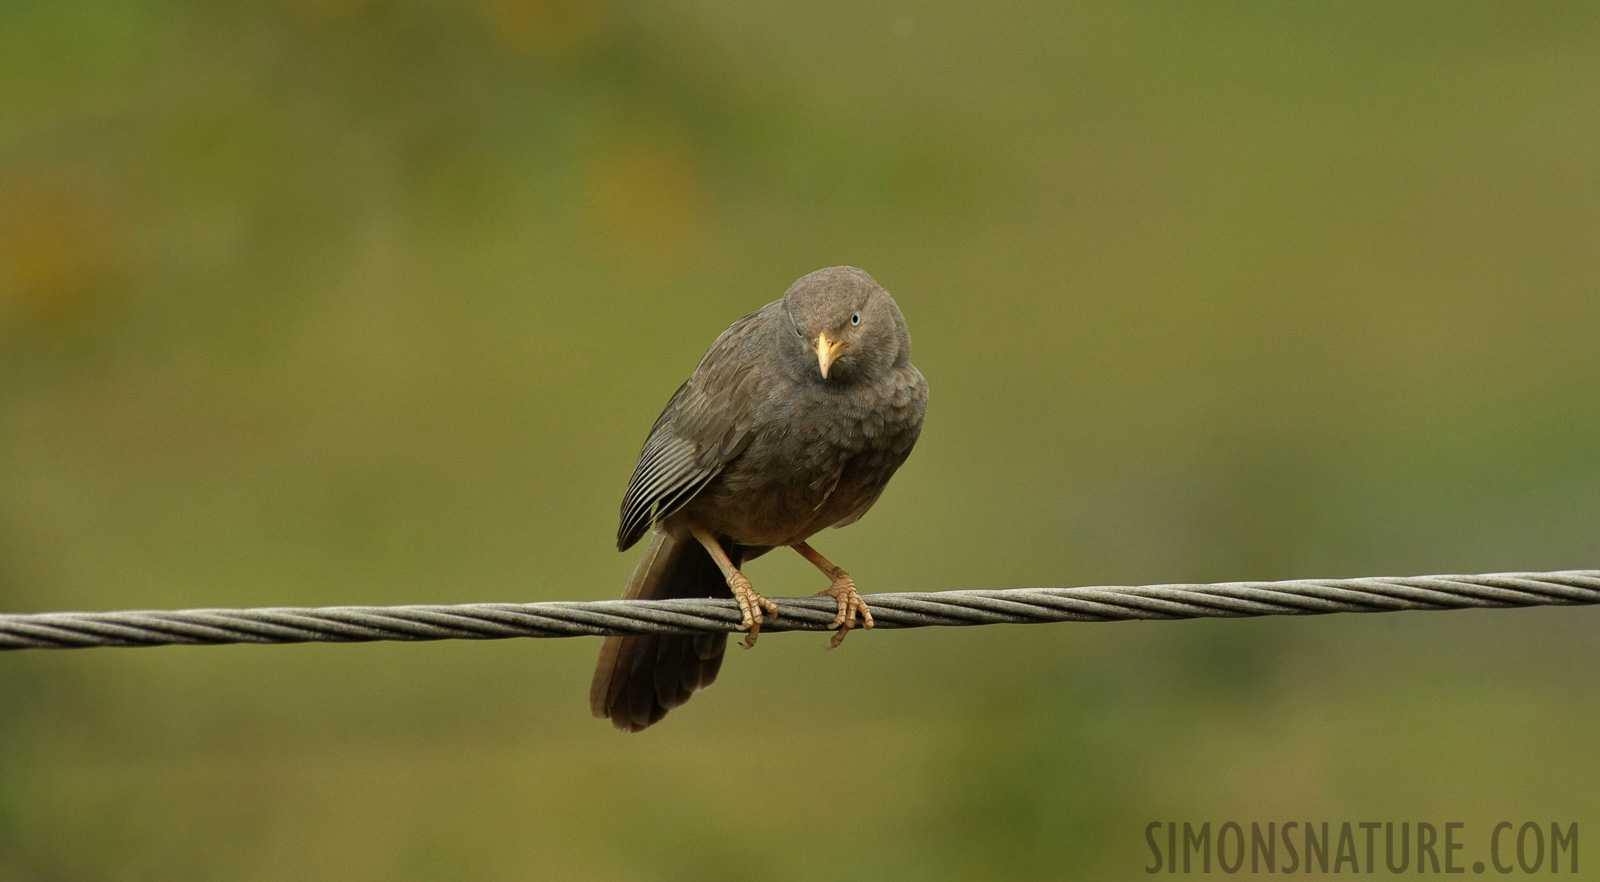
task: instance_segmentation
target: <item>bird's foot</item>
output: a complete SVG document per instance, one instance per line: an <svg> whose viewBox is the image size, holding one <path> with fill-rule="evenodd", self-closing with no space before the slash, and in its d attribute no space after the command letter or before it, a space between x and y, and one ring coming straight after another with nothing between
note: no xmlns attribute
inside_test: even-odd
<svg viewBox="0 0 1600 882"><path fill-rule="evenodd" d="M762 624L768 615L775 620L778 616L778 608L774 603L755 591L749 580L737 573L727 581L742 612L742 619L739 629L749 632L742 645L747 649L754 647Z"/></svg>
<svg viewBox="0 0 1600 882"><path fill-rule="evenodd" d="M862 628L869 630L875 626L871 610L858 592L852 578L841 568L836 567L829 573L833 581L829 588L821 592L816 596L831 596L837 601L838 613L828 627L837 630L826 649L832 650L841 644L851 629L856 626L858 613L862 620Z"/></svg>

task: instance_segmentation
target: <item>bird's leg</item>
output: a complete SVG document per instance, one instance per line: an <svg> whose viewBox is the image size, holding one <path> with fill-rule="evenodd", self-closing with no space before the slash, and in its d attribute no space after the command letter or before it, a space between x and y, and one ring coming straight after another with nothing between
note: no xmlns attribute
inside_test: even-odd
<svg viewBox="0 0 1600 882"><path fill-rule="evenodd" d="M749 632L742 645L747 649L753 647L764 619L763 611L776 620L779 608L771 601L755 592L749 580L740 572L727 555L714 535L702 529L693 528L691 532L706 549L721 571L739 606L742 614L740 629Z"/></svg>
<svg viewBox="0 0 1600 882"><path fill-rule="evenodd" d="M837 629L827 649L836 648L855 625L859 613L863 620L862 626L870 631L874 626L874 620L870 609L858 592L852 579L844 569L832 563L804 541L790 546L831 579L832 583L827 590L819 592L817 596L832 596L838 604L838 614L829 627Z"/></svg>

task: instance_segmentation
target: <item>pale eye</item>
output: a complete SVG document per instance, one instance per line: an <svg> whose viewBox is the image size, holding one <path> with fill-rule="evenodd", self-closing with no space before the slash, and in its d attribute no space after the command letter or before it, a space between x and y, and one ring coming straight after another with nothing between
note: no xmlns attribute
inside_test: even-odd
<svg viewBox="0 0 1600 882"><path fill-rule="evenodd" d="M850 321L853 326L859 325L861 320L860 312L857 312L852 314Z"/></svg>

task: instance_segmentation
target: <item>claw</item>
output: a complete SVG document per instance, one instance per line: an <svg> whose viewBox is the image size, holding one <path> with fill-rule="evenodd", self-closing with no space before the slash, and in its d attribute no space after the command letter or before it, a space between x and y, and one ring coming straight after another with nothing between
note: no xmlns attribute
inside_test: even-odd
<svg viewBox="0 0 1600 882"><path fill-rule="evenodd" d="M833 581L829 588L821 592L816 596L830 596L835 598L839 611L829 627L837 630L826 649L831 650L839 646L852 628L856 627L858 614L862 620L862 627L867 630L874 628L874 620L870 609L858 592L852 578L842 569L836 568L832 574Z"/></svg>
<svg viewBox="0 0 1600 882"><path fill-rule="evenodd" d="M739 628L748 632L742 644L744 648L748 649L754 646L762 624L768 615L775 620L778 616L777 605L755 591L750 582L739 573L728 580L730 587L741 610L742 618Z"/></svg>

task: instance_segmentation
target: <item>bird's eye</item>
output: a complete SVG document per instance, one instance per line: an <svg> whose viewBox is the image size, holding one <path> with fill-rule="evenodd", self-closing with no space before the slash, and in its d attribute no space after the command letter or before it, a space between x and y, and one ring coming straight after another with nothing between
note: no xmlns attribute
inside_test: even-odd
<svg viewBox="0 0 1600 882"><path fill-rule="evenodd" d="M852 314L850 321L852 325L859 325L861 320L860 312L857 312Z"/></svg>

